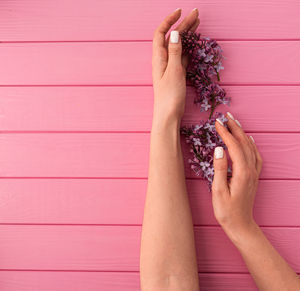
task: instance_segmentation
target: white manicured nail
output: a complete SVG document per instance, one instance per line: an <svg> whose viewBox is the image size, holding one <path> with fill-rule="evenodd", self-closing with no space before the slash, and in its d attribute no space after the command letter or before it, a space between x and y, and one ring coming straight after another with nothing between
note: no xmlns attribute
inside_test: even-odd
<svg viewBox="0 0 300 291"><path fill-rule="evenodd" d="M251 136L249 136L250 138L253 142L254 144L255 142L255 141L253 137Z"/></svg>
<svg viewBox="0 0 300 291"><path fill-rule="evenodd" d="M233 115L229 112L227 112L227 114L233 121L234 119Z"/></svg>
<svg viewBox="0 0 300 291"><path fill-rule="evenodd" d="M173 43L178 43L179 39L179 32L175 30L173 30L172 32L171 30L170 38L170 42Z"/></svg>
<svg viewBox="0 0 300 291"><path fill-rule="evenodd" d="M223 147L216 147L214 151L214 155L216 159L220 159L224 157L223 156L224 152Z"/></svg>
<svg viewBox="0 0 300 291"><path fill-rule="evenodd" d="M199 9L198 8L195 8L191 11L195 11Z"/></svg>
<svg viewBox="0 0 300 291"><path fill-rule="evenodd" d="M218 118L215 120L218 122L223 126L224 126L224 123Z"/></svg>
<svg viewBox="0 0 300 291"><path fill-rule="evenodd" d="M173 11L175 12L179 10L181 10L181 8L178 8Z"/></svg>
<svg viewBox="0 0 300 291"><path fill-rule="evenodd" d="M242 127L239 121L237 120L235 120L236 123L241 127Z"/></svg>

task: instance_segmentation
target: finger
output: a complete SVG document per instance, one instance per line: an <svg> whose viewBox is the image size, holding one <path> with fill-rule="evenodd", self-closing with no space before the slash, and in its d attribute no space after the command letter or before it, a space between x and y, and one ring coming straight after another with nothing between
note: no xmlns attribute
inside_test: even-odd
<svg viewBox="0 0 300 291"><path fill-rule="evenodd" d="M256 157L255 152L254 152L250 142L241 125L239 121L235 119L231 113L227 112L228 121L227 124L232 134L238 141L241 145L243 151L245 155L246 161L251 165L255 166L256 161Z"/></svg>
<svg viewBox="0 0 300 291"><path fill-rule="evenodd" d="M227 181L228 163L225 151L222 147L216 147L214 151L214 177L212 185L212 189L213 195L218 194L216 195L220 195L224 193L229 193L228 183Z"/></svg>
<svg viewBox="0 0 300 291"><path fill-rule="evenodd" d="M252 136L249 136L249 140L251 141L251 146L253 147L256 157L256 168L258 175L260 175L262 168L263 161L260 153L259 152L254 139Z"/></svg>
<svg viewBox="0 0 300 291"><path fill-rule="evenodd" d="M152 66L153 81L155 82L156 80L161 78L166 68L168 60L168 56L167 52L165 36L167 32L168 32L170 28L180 17L181 13L181 9L178 9L166 17L163 21L157 28L154 33L153 42Z"/></svg>
<svg viewBox="0 0 300 291"><path fill-rule="evenodd" d="M193 32L195 32L198 27L200 23L200 19L198 18L197 18L195 23L193 25L189 30Z"/></svg>
<svg viewBox="0 0 300 291"><path fill-rule="evenodd" d="M189 30L193 27L196 22L198 18L199 13L197 8L194 8L190 13L190 14L185 17L182 21L174 30L178 30L180 32L185 30ZM168 36L167 39L167 43L169 43L169 37L171 36Z"/></svg>
<svg viewBox="0 0 300 291"><path fill-rule="evenodd" d="M187 55L183 55L185 56L182 56L182 63L185 69L186 69L188 65L189 59ZM190 31L195 32L198 27L200 23L200 21L198 17L196 21L194 24L190 29Z"/></svg>
<svg viewBox="0 0 300 291"><path fill-rule="evenodd" d="M178 8L165 18L162 22L156 29L154 33L153 42L153 46L154 48L158 48L165 47L165 36L166 34L174 23L180 18L181 14L181 9Z"/></svg>
<svg viewBox="0 0 300 291"><path fill-rule="evenodd" d="M190 14L186 16L183 20L175 29L176 30L180 31L180 32L184 30L190 30L194 25L198 18L199 14L199 12L197 8L194 8L190 13Z"/></svg>
<svg viewBox="0 0 300 291"><path fill-rule="evenodd" d="M221 120L217 119L215 126L218 133L227 147L229 155L232 161L232 167L233 171L232 175L238 175L242 173L245 168L247 164L245 159L244 154L239 143L236 139L228 130L223 124Z"/></svg>
<svg viewBox="0 0 300 291"><path fill-rule="evenodd" d="M170 42L168 48L168 67L175 67L182 66L182 59L181 61L182 50L181 37L180 39L179 31L173 30L170 35Z"/></svg>

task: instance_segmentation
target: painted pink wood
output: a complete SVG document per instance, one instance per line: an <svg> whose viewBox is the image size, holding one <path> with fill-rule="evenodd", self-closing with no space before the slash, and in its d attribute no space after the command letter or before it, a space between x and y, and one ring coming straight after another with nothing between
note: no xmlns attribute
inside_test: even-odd
<svg viewBox="0 0 300 291"><path fill-rule="evenodd" d="M100 87L0 87L0 130L11 131L150 131L151 127L153 95L153 88L149 86L134 86L124 87L102 86ZM230 110L241 122L246 131L300 131L300 122L297 104L300 94L300 86L225 86L228 96L232 97L232 103L230 107L218 107L222 111ZM207 115L202 113L199 116L199 108L193 104L194 94L194 89L189 87L187 94L186 112L183 124L195 124L200 119L205 119Z"/></svg>
<svg viewBox="0 0 300 291"><path fill-rule="evenodd" d="M21 225L6 225L0 227L0 244L1 254L0 269L31 270L87 270L110 271L139 271L139 257L141 226L93 226ZM220 227L195 227L195 233L199 272L246 272L247 270L238 251L229 240ZM296 271L300 272L300 228L275 228L263 228L266 235L282 255L293 267Z"/></svg>
<svg viewBox="0 0 300 291"><path fill-rule="evenodd" d="M38 290L49 291L64 291L68 290L77 291L97 291L101 290L114 291L126 290L135 291L140 291L139 277L139 273L135 272L132 273L128 272L58 272L51 272L45 271L41 272L29 271L24 272L10 271L0 271L0 281L1 291L13 291L17 290L28 291ZM200 286L201 290L218 291L222 290L225 291L252 291L256 289L253 281L249 274L199 274Z"/></svg>
<svg viewBox="0 0 300 291"><path fill-rule="evenodd" d="M74 43L0 43L0 85L97 85L101 84L112 85L143 85L152 83L151 72L151 64L152 46L151 42L82 42ZM298 71L300 63L300 41L221 41L221 45L227 59L223 62L226 69L222 74L222 82L240 84L299 84ZM278 65L279 60L285 60L280 63L280 69Z"/></svg>
<svg viewBox="0 0 300 291"><path fill-rule="evenodd" d="M49 133L21 133L15 134L9 133L0 135L0 176L5 177L132 177L147 177L148 165L149 133ZM261 178L273 178L300 179L300 135L287 133L276 134L257 133L253 135L264 160L264 164ZM190 155L188 146L183 141L183 149L186 162ZM187 177L195 177L187 163L186 171Z"/></svg>
<svg viewBox="0 0 300 291"><path fill-rule="evenodd" d="M122 225L142 223L143 211L147 180L141 179L54 179L1 179L0 184L0 223L37 224L117 224ZM261 225L268 226L300 226L300 214L299 210L300 198L299 190L300 186L300 181L270 180L260 180L254 211L255 220ZM208 193L206 183L199 180L188 180L187 183L194 224L199 225L217 225L212 209L211 194Z"/></svg>
<svg viewBox="0 0 300 291"><path fill-rule="evenodd" d="M256 133L254 137L263 156L264 166L260 184L254 212L258 222L265 226L263 230L283 256L300 272L300 219L299 215L300 163L299 149L300 141L298 116L300 47L300 3L296 1L222 0L196 2L191 0L157 2L150 0L137 1L57 0L9 0L0 2L0 43L0 57L0 177L0 289L6 291L139 290L138 272L140 233L148 165L149 132L151 124L152 97L151 76L151 41L154 29L164 16L173 9L182 7L185 14L198 5L201 21L200 30L203 34L220 39L226 58L222 81L232 99L231 112L239 118L245 130ZM213 218L210 196L205 187L205 182L198 179L189 179L188 186L195 225L203 225L195 228L197 245L201 290L257 290L248 274L232 274L247 271L240 256ZM185 123L194 123L199 117L190 95L187 104ZM100 131L103 133L67 133L63 131ZM62 133L34 133L34 131L50 131ZM2 177L24 177L21 179L6 179ZM188 169L187 177L195 177ZM74 177L69 179L58 179L62 177ZM32 133L15 133L24 131Z"/></svg>
<svg viewBox="0 0 300 291"><path fill-rule="evenodd" d="M249 0L239 1L235 0L231 1L194 1L190 0L182 1L177 0L173 1L131 0L124 1L96 0L75 1L71 0L46 0L41 1L27 0L17 1L7 0L0 2L0 31L1 41L56 40L139 40L151 39L155 27L168 14L178 7L183 7L183 16L195 7L199 8L201 23L200 28L201 32L212 37L222 38L236 38L243 39L252 38L256 39L275 38L300 38L299 30L300 22L299 18L300 6L298 0L274 1Z"/></svg>

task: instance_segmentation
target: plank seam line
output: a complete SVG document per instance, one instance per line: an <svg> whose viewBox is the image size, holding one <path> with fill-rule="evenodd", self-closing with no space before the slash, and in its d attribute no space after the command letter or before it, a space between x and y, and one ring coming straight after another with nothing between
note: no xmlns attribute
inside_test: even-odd
<svg viewBox="0 0 300 291"><path fill-rule="evenodd" d="M150 84L0 84L0 88L2 87L6 88L7 87L151 87L154 85L149 83ZM276 86L289 87L300 86L300 83L224 83L220 82L219 84L223 86L240 87L260 87L258 86L269 87ZM192 88L192 85L188 85L189 88Z"/></svg>
<svg viewBox="0 0 300 291"><path fill-rule="evenodd" d="M0 179L4 180L5 179L33 179L47 179L52 180L57 179L62 180L60 179L72 180L70 179L77 180L82 180L80 179L87 180L91 179L108 180L146 180L149 178L147 177L53 177L36 177L30 176L32 177L16 176L13 177L11 176L4 177L6 176L0 176ZM260 181L300 181L300 178L259 178ZM202 178L192 177L186 177L186 180L193 180L206 181Z"/></svg>
<svg viewBox="0 0 300 291"><path fill-rule="evenodd" d="M76 227L85 227L83 226L90 227L88 226L95 227L140 227L143 225L141 224L83 224L77 223L79 224L73 223L0 223L0 226L53 226L57 226L61 227L65 226ZM272 225L258 225L264 229L285 229L289 228L296 229L300 229L300 224L299 226L291 225L293 226L287 225L276 226ZM207 225L203 224L193 224L194 227L198 229L199 228L217 228L221 229L221 226L216 224Z"/></svg>
<svg viewBox="0 0 300 291"><path fill-rule="evenodd" d="M147 134L147 135L151 133L150 129L146 131L130 130L96 130L46 130L0 130L0 134ZM275 131L267 130L263 131L257 130L245 130L246 133L269 134L300 134L300 131ZM193 121L187 121L189 122L184 121L185 126L186 125L191 125Z"/></svg>
<svg viewBox="0 0 300 291"><path fill-rule="evenodd" d="M0 269L0 272L63 272L78 273L82 272L83 273L87 272L104 273L140 273L139 271L133 270L66 270L46 269ZM250 273L248 272L223 272L219 271L211 272L199 271L198 273L199 275L204 274L230 275L250 275ZM296 273L299 275L300 273Z"/></svg>
<svg viewBox="0 0 300 291"><path fill-rule="evenodd" d="M107 39L107 40L103 39L105 40L40 40L42 41L36 40L17 40L13 41L5 40L0 41L0 44L37 44L58 43L131 43L138 42L147 43L152 42L152 39L137 39L111 40ZM300 41L300 39L298 38L213 38L217 41L227 42L296 42Z"/></svg>
<svg viewBox="0 0 300 291"><path fill-rule="evenodd" d="M86 272L113 273L139 273L139 271L133 270L71 270L43 269L0 269L0 272L12 271L13 272L17 271L18 272L63 272ZM247 272L202 272L200 271L197 273L202 274L250 274Z"/></svg>

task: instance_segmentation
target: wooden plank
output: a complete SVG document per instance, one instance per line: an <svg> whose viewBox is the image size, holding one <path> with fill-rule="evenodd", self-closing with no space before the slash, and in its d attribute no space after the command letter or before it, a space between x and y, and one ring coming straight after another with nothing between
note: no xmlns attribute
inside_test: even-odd
<svg viewBox="0 0 300 291"><path fill-rule="evenodd" d="M149 86L128 86L122 87L103 86L99 87L0 87L0 130L9 131L150 131L151 125L153 102L153 88ZM225 112L229 109L241 122L246 131L283 131L287 132L300 131L300 120L298 116L298 107L294 105L299 103L300 86L224 86L228 95L232 97L231 107L220 106L217 110ZM182 124L195 124L201 119L205 119L208 115L199 112L199 108L192 103L195 95L194 89L189 87L187 91L186 113Z"/></svg>
<svg viewBox="0 0 300 291"><path fill-rule="evenodd" d="M0 1L0 31L1 41L17 41L96 40L140 40L151 39L155 28L162 20L168 14L178 7L182 7L184 16L197 5L199 9L201 22L200 29L205 35L220 38L235 38L244 39L253 38L257 39L276 38L300 38L298 26L300 26L299 15L300 9L299 2L295 0L279 1L275 0L269 1L249 0L239 1L235 0L227 1L218 0L197 2L189 0L183 2L173 1L155 2L149 0L137 1L139 0L115 1L103 0L99 1L95 0L78 1L66 0L48 0L40 1L30 0L14 1Z"/></svg>
<svg viewBox="0 0 300 291"><path fill-rule="evenodd" d="M132 273L126 272L124 273L112 272L40 272L28 271L24 272L12 271L0 271L0 283L2 291L13 291L17 290L28 291L38 290L49 291L64 291L68 290L77 291L96 291L103 290L116 291L123 290L138 291L140 290L139 273ZM255 284L249 274L216 274L212 273L210 274L199 274L199 281L201 290L230 291L251 291L256 290Z"/></svg>
<svg viewBox="0 0 300 291"><path fill-rule="evenodd" d="M113 271L139 271L139 259L141 226L76 226L14 225L0 226L0 245L2 252L0 264L0 269L6 270L11 269L20 270L84 270ZM195 232L199 272L248 272L239 253L226 236L220 227L195 227ZM300 270L300 228L264 228L264 231L272 243L298 273Z"/></svg>
<svg viewBox="0 0 300 291"><path fill-rule="evenodd" d="M143 85L152 83L151 70L151 64L152 46L151 42L86 42L73 43L1 43L0 48L0 85L117 85ZM294 41L221 41L221 45L227 58L224 62L225 69L221 77L223 83L246 84L299 84L298 69L300 62L300 42ZM285 60L280 63L280 68L277 60Z"/></svg>
<svg viewBox="0 0 300 291"><path fill-rule="evenodd" d="M0 135L0 162L1 166L0 177L132 177L147 177L148 167L149 133L70 133L66 134L58 133L19 133L15 134L7 133ZM253 135L264 160L264 164L261 178L276 179L299 179L300 167L300 135L284 133L278 134L255 133ZM183 141L183 150L186 161L190 156L189 147ZM186 177L196 177L187 164Z"/></svg>
<svg viewBox="0 0 300 291"><path fill-rule="evenodd" d="M35 224L117 224L121 225L134 224L142 224L143 211L147 180L123 179L44 179L0 179L0 223ZM300 216L299 209L300 197L299 193L300 181L262 180L259 185L254 210L254 215L258 224L266 226L300 226ZM208 193L206 183L200 180L187 180L187 184L193 216L194 225L217 225L213 212L210 193Z"/></svg>

